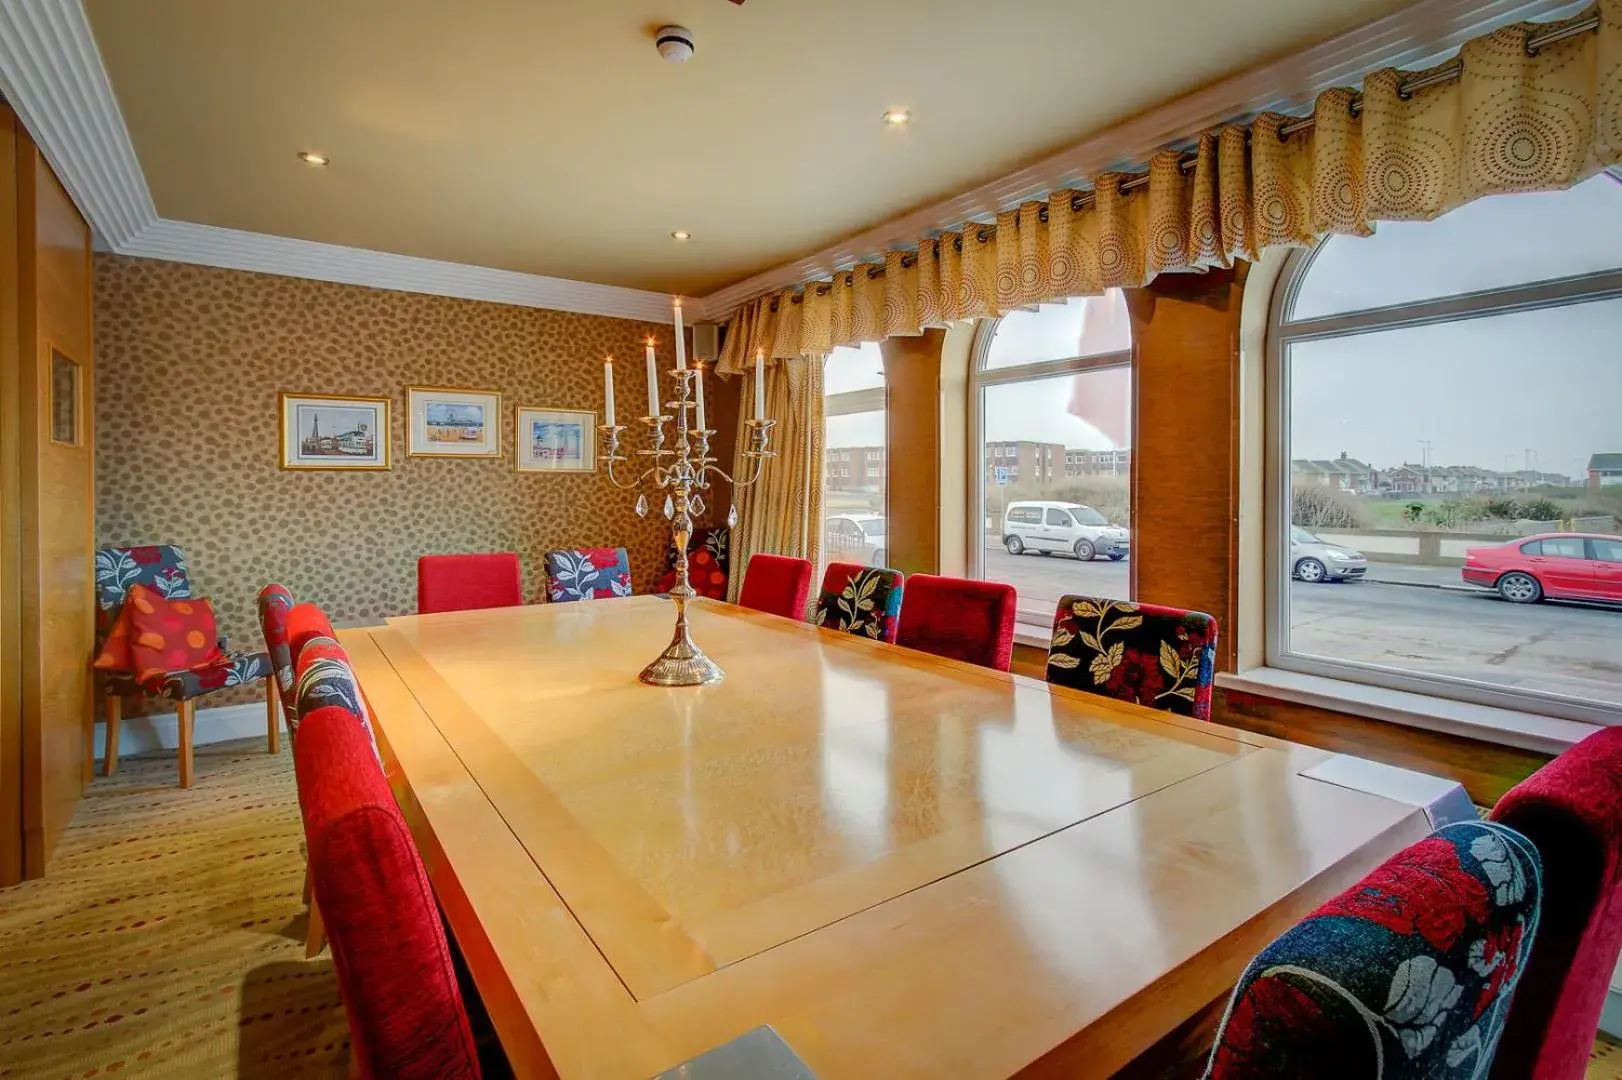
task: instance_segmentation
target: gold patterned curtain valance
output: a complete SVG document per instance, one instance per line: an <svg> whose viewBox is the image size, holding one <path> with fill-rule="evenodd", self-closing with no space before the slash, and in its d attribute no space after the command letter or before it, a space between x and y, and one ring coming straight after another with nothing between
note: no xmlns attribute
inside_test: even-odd
<svg viewBox="0 0 1622 1080"><path fill-rule="evenodd" d="M874 340L1119 287L1143 286L1164 270L1225 266L1276 245L1307 245L1330 233L1368 235L1379 220L1428 220L1484 195L1569 187L1604 167L1622 164L1622 0L1600 0L1591 10L1563 24L1517 24L1468 42L1448 65L1462 65L1462 73L1404 93L1430 73L1383 70L1367 76L1361 92L1336 88L1320 95L1306 131L1282 132L1298 120L1273 113L1200 136L1189 170L1180 151L1164 150L1151 160L1146 184L1125 173L1102 173L1089 193L1065 190L998 215L995 224L972 225L920 241L915 252L890 251L881 265L862 265L827 280L753 300L735 312L717 368L724 374L748 369L758 348L774 359L819 354L838 346ZM1598 26L1528 51L1528 37L1597 17Z"/></svg>

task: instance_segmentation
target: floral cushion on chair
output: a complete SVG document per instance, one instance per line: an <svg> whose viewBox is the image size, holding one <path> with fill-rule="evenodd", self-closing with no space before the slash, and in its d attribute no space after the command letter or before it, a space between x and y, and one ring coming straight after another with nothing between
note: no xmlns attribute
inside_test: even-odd
<svg viewBox="0 0 1622 1080"><path fill-rule="evenodd" d="M689 542L689 578L691 586L699 596L717 600L725 600L728 588L730 553L730 530L725 527L696 529ZM667 594L676 586L676 548L673 540L667 550L665 574L656 582L653 591L659 594Z"/></svg>
<svg viewBox="0 0 1622 1080"><path fill-rule="evenodd" d="M627 553L624 547L549 551L545 556L549 599L554 602L589 600L597 598L624 597L633 595Z"/></svg>
<svg viewBox="0 0 1622 1080"><path fill-rule="evenodd" d="M1537 850L1522 834L1492 822L1465 822L1447 826L1388 860L1352 888L1325 904L1260 952L1240 977L1215 1040L1207 1080L1246 1080L1282 1077L1382 1077L1388 1080L1470 1080L1487 1075L1517 983L1532 948L1541 906L1541 870Z"/></svg>
<svg viewBox="0 0 1622 1080"><path fill-rule="evenodd" d="M1068 594L1059 603L1052 635L1046 675L1048 682L1201 719L1209 719L1218 628L1215 620L1205 613Z"/></svg>
<svg viewBox="0 0 1622 1080"><path fill-rule="evenodd" d="M812 620L821 627L891 643L895 643L903 595L903 579L899 571L880 567L851 567L848 576L838 569L842 564L832 564L825 579Z"/></svg>
<svg viewBox="0 0 1622 1080"><path fill-rule="evenodd" d="M288 614L295 605L291 591L281 584L273 583L263 587L256 598L260 625L284 703L291 703L294 680L293 664L287 630Z"/></svg>

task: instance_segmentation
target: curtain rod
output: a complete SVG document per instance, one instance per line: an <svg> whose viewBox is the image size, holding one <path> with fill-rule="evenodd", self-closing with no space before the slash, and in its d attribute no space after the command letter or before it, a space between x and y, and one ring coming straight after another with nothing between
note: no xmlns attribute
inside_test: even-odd
<svg viewBox="0 0 1622 1080"><path fill-rule="evenodd" d="M1597 13L1582 17L1564 25L1530 33L1523 47L1528 56L1534 56L1545 47L1600 29L1601 18ZM1417 91L1453 80L1463 74L1463 62L1457 56L1429 73L1400 82L1397 95L1405 101ZM1314 127L1315 118L1308 116L1290 121L1280 126L1277 133L1280 140ZM1138 173L1121 182L1116 189L1123 194L1147 186L1150 181L1150 173ZM1094 204L1097 199L1093 192L1083 192L1071 198L1071 210L1077 213ZM1187 154L1179 161L1179 170L1185 174L1192 172L1198 163L1198 154ZM869 280L885 276L884 265L870 265L865 269ZM1350 112L1355 116L1362 112L1363 101L1361 93L1355 94L1350 104ZM986 243L995 231L982 226L975 234L977 242ZM908 254L901 258L903 269L916 265L917 255ZM831 284L816 285L816 295L825 295L831 291ZM1038 210L1038 219L1045 223L1048 219L1048 208L1044 205ZM863 267L859 265L835 274L836 281L841 274L852 275ZM790 298L793 303L802 303L804 293L797 293ZM955 249L961 250L962 240L961 235L954 240ZM853 284L853 275L846 279L847 286ZM777 310L775 300L770 310ZM1252 136L1247 129L1247 140Z"/></svg>

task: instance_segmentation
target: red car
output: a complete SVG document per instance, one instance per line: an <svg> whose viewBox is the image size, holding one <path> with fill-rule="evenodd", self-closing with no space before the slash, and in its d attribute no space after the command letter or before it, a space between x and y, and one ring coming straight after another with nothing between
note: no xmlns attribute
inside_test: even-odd
<svg viewBox="0 0 1622 1080"><path fill-rule="evenodd" d="M1622 603L1622 536L1568 533L1551 533L1516 539L1502 544L1468 549L1461 575L1466 583L1496 590L1504 599L1516 603L1532 603L1544 598L1598 600Z"/></svg>

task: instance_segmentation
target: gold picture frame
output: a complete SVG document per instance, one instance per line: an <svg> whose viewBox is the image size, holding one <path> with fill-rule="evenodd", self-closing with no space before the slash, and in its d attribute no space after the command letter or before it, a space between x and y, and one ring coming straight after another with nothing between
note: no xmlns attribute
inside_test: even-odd
<svg viewBox="0 0 1622 1080"><path fill-rule="evenodd" d="M596 472L597 413L586 410L517 406L515 410L515 470L522 472L583 474Z"/></svg>
<svg viewBox="0 0 1622 1080"><path fill-rule="evenodd" d="M498 390L435 386L407 386L407 457L432 457L488 459L502 457L502 393Z"/></svg>
<svg viewBox="0 0 1622 1080"><path fill-rule="evenodd" d="M391 469L390 397L295 393L282 390L278 396L279 467L283 470L377 471ZM321 415L328 417L323 426Z"/></svg>

